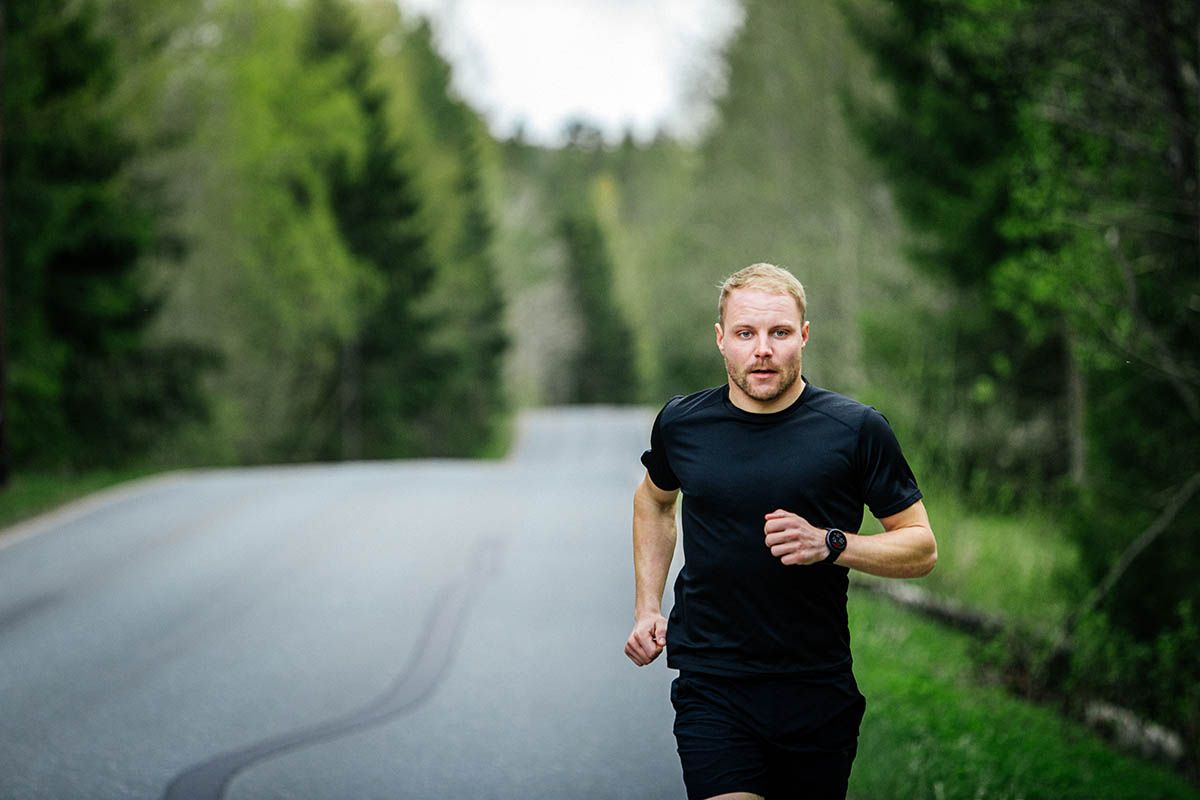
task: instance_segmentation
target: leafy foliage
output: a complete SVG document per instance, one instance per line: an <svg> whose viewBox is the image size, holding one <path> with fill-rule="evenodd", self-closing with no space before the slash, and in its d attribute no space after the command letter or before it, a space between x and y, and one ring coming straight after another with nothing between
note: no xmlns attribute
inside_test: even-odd
<svg viewBox="0 0 1200 800"><path fill-rule="evenodd" d="M1195 90L1200 63L1194 40L1200 13L1194 3L1164 1L1149 4L1115 3L1099 8L1071 3L903 2L881 18L860 6L855 25L895 94L892 104L859 107L859 129L891 176L907 220L919 232L925 263L971 297L993 327L951 317L952 330L969 345L971 371L1016 383L1023 400L996 405L1015 433L1041 406L1064 434L1042 439L1031 451L1048 469L1030 470L1020 489L1037 495L1053 480L1074 486L1074 531L1089 581L1104 588L1081 605L1084 613L1099 605L1108 624L1089 625L1073 671L1082 678L1096 669L1095 651L1112 655L1127 644L1186 640L1200 601L1195 575L1200 568L1200 514L1194 504L1172 500L1200 476L1200 319L1194 306L1200 293L1200 169L1197 162L1200 102ZM1172 693L1140 692L1142 668L1188 680L1183 664L1130 658L1139 668L1119 671L1120 694L1147 713L1162 715ZM1059 373L1059 380L1030 380L1040 372ZM1194 753L1194 718L1184 726ZM1158 550L1170 557L1138 556ZM1079 612L1068 621L1094 619ZM1177 615L1150 611L1179 608Z"/></svg>
<svg viewBox="0 0 1200 800"><path fill-rule="evenodd" d="M874 5L853 7L849 23L891 91L886 97L859 92L847 94L848 114L853 129L888 174L897 205L911 233L906 246L914 263L940 282L946 299L915 336L939 363L927 364L923 353L900 342L869 350L867 359L881 370L909 371L915 360L922 366L907 387L952 434L925 444L924 460L938 473L957 477L962 488L994 504L1008 502L1016 496L1055 497L1072 467L1070 435L1077 433L1067 398L1071 364L1061 319L1052 317L1035 336L1028 336L1013 311L994 298L993 281L1001 263L1018 247L1002 231L1012 202L1018 106L1028 67L1008 43L1019 5L999 4L932 3L916 0L888 5L886 14ZM869 327L872 342L885 341L896 322L889 319Z"/></svg>

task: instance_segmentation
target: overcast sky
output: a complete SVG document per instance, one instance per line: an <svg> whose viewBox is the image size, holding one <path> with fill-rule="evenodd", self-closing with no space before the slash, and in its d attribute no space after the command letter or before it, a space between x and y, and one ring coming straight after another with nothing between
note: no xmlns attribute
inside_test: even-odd
<svg viewBox="0 0 1200 800"><path fill-rule="evenodd" d="M523 123L527 139L545 143L560 143L564 123L573 118L586 118L599 126L614 141L629 127L640 139L650 138L660 126L686 136L704 121L704 103L696 98L697 89L713 85L713 59L720 45L741 20L736 0L398 0L403 8L432 17L442 52L454 66L456 88L476 108L485 114L495 135L509 136Z"/></svg>

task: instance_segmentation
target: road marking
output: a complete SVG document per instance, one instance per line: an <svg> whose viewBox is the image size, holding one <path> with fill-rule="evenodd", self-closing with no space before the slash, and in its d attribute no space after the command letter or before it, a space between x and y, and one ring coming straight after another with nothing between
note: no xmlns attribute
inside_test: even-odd
<svg viewBox="0 0 1200 800"><path fill-rule="evenodd" d="M414 654L386 692L356 711L218 755L187 768L173 778L163 796L164 800L222 800L234 776L258 763L297 749L324 742L380 724L414 709L429 698L446 673L461 636L469 606L481 583L481 578L494 574L504 542L497 538L485 538L477 542L462 574L442 588L415 646Z"/></svg>

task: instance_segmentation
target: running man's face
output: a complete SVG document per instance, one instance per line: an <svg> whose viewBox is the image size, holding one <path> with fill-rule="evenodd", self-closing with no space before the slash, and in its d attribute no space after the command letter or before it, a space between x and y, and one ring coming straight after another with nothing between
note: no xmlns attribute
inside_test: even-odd
<svg viewBox="0 0 1200 800"><path fill-rule="evenodd" d="M724 358L730 382L731 400L739 407L758 413L766 413L783 409L797 398L804 385L798 383L801 373L803 349L808 339L808 322L801 323L799 310L794 299L789 294L777 294L757 289L743 288L732 291L726 301L724 322L716 325L717 345Z"/></svg>

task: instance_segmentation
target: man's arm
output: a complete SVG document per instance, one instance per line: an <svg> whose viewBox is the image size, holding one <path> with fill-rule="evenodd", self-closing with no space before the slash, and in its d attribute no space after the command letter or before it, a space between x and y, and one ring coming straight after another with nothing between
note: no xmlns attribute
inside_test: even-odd
<svg viewBox="0 0 1200 800"><path fill-rule="evenodd" d="M846 532L847 547L835 563L880 577L910 578L927 575L937 562L937 547L924 504L919 500L902 512L880 519L885 532L867 536ZM812 525L802 517L780 509L766 515L764 529L766 546L786 565L804 565L822 561L830 554L825 542L826 530Z"/></svg>
<svg viewBox="0 0 1200 800"><path fill-rule="evenodd" d="M661 612L661 602L676 543L675 507L678 490L666 491L658 488L647 475L634 493L633 532L634 564L636 593L634 614L635 624L624 648L627 656L638 666L648 665L661 653L665 646L667 623Z"/></svg>

